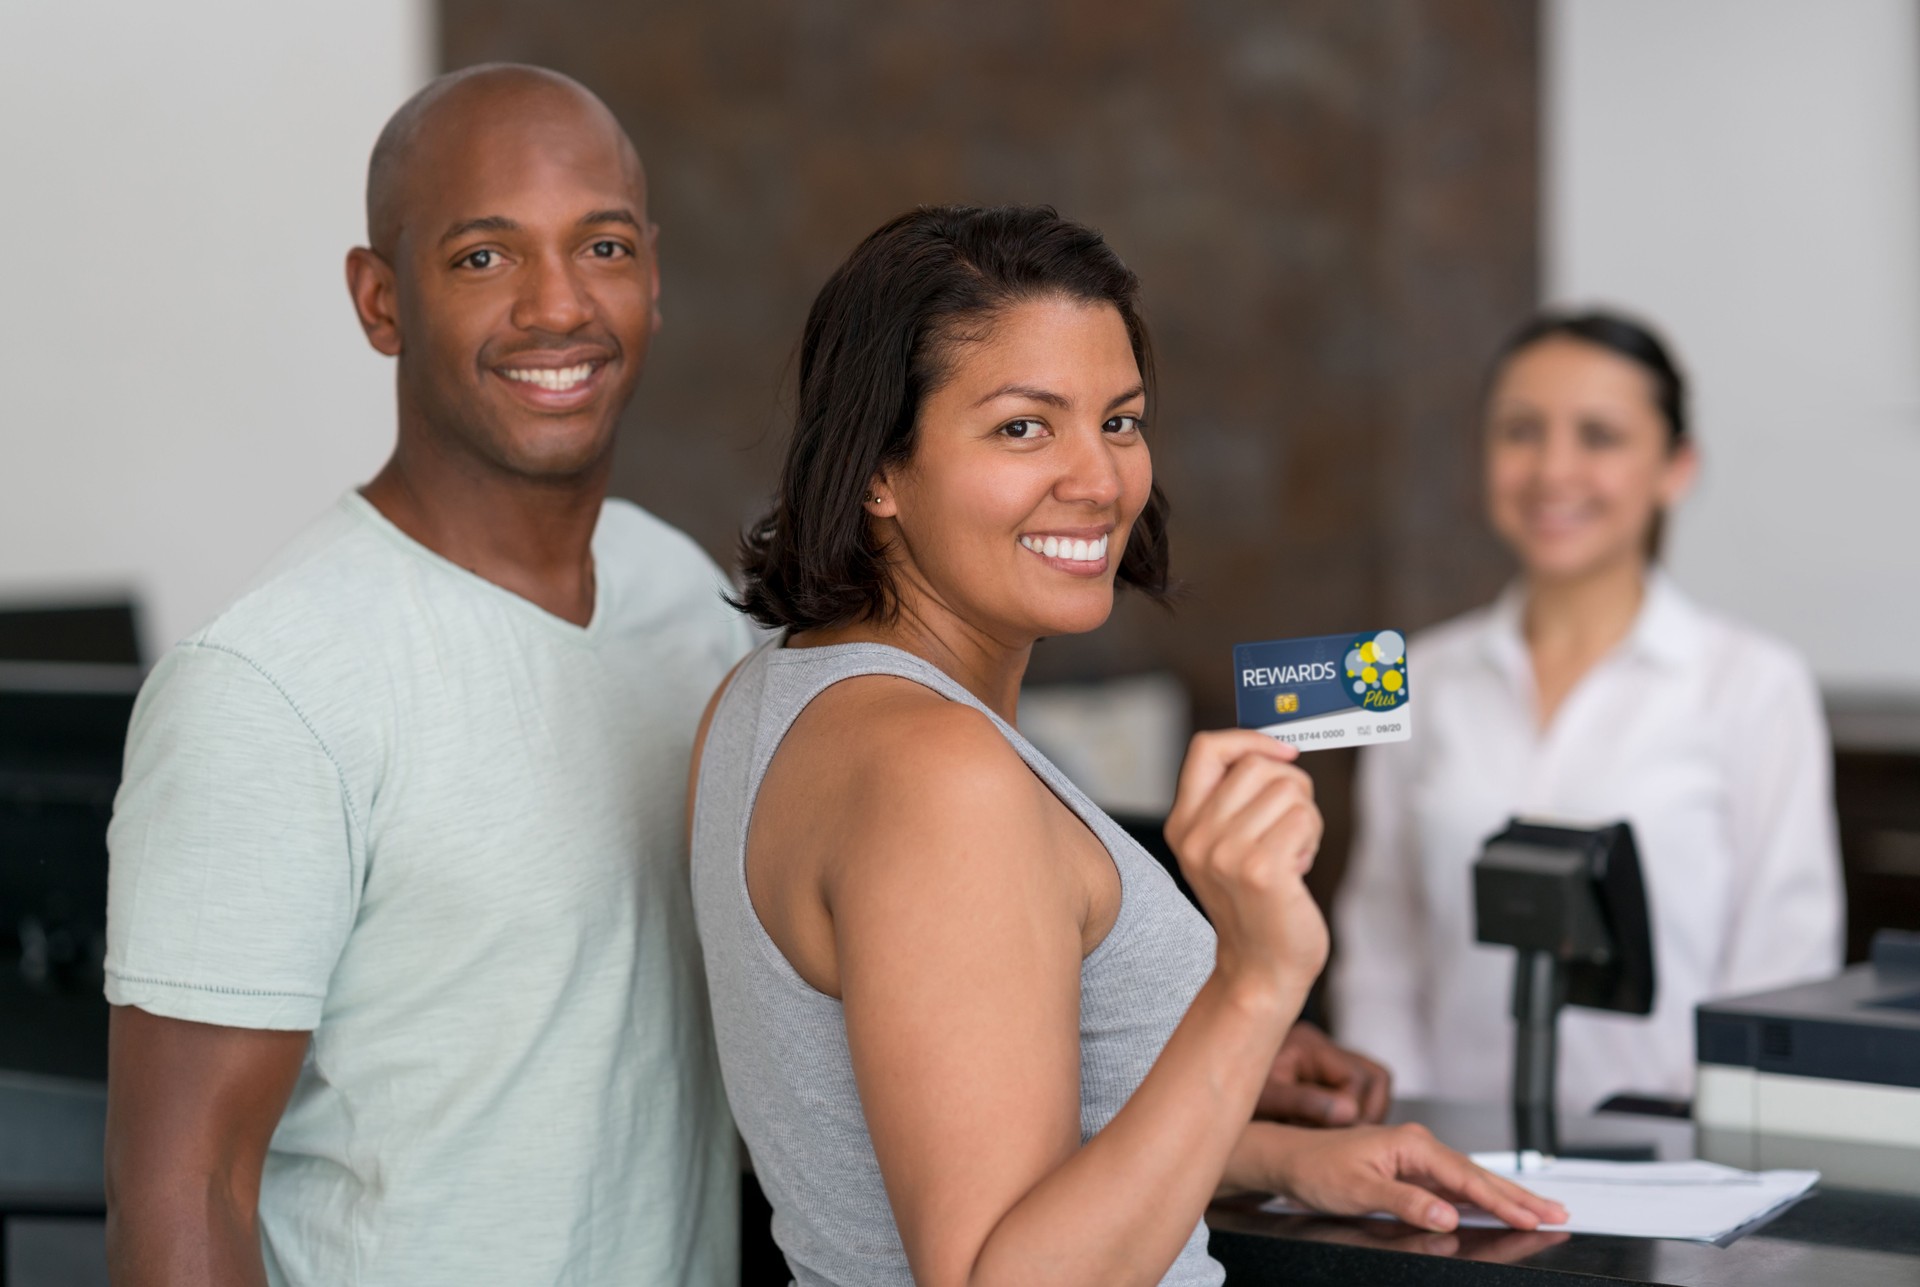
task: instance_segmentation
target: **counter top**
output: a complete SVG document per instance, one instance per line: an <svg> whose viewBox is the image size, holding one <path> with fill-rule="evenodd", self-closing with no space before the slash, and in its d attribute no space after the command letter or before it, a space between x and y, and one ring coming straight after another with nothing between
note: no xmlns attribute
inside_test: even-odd
<svg viewBox="0 0 1920 1287"><path fill-rule="evenodd" d="M1477 1229L1430 1235L1394 1221L1272 1214L1258 1211L1258 1199L1221 1201L1208 1211L1213 1253L1228 1269L1228 1284L1434 1284L1495 1284L1501 1287L1565 1287L1579 1281L1668 1284L1678 1287L1746 1287L1817 1284L1821 1287L1913 1287L1920 1282L1920 1152L1911 1153L1911 1167L1887 1166L1886 1150L1864 1145L1860 1167L1851 1169L1849 1145L1822 1144L1823 1178L1811 1195L1722 1244ZM1739 1166L1742 1151L1775 1152L1718 1132L1703 1151L1692 1123L1670 1119L1609 1114L1561 1119L1562 1152L1574 1156L1585 1150L1668 1160L1701 1155ZM1424 1122L1445 1142L1466 1152L1513 1147L1506 1106L1409 1101L1396 1106L1394 1120Z"/></svg>

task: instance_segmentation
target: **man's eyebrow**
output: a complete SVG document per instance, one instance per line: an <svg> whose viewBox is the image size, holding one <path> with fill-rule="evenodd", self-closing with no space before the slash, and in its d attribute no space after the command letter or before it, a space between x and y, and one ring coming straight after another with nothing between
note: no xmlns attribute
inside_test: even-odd
<svg viewBox="0 0 1920 1287"><path fill-rule="evenodd" d="M577 226L582 228L605 223L619 223L639 229L640 225L639 221L631 211L625 208L609 208L590 212L579 219Z"/></svg>
<svg viewBox="0 0 1920 1287"><path fill-rule="evenodd" d="M465 220L454 225L440 238L442 245L472 233L481 232L513 232L521 230L521 225L507 216L491 215ZM583 228L606 223L617 223L639 228L639 221L632 212L624 208L609 208L588 212L577 221L577 226Z"/></svg>
<svg viewBox="0 0 1920 1287"><path fill-rule="evenodd" d="M474 232L510 232L520 230L520 225L515 221L504 216L490 215L467 220L454 224L440 239L441 245Z"/></svg>

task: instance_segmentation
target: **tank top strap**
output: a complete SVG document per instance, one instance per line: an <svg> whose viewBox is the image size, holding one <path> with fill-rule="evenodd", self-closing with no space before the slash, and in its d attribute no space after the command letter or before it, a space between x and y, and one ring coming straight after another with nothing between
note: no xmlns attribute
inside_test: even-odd
<svg viewBox="0 0 1920 1287"><path fill-rule="evenodd" d="M923 658L891 645L864 642L799 649L783 648L777 642L767 645L767 672L762 698L767 715L778 721L778 728L763 728L758 744L765 758L755 764L754 781L756 786L780 741L804 708L829 687L843 680L866 675L882 674L911 680L986 716L1035 775L1099 838L1126 876L1121 850L1131 847L1131 838L1015 727L1001 717L951 676Z"/></svg>

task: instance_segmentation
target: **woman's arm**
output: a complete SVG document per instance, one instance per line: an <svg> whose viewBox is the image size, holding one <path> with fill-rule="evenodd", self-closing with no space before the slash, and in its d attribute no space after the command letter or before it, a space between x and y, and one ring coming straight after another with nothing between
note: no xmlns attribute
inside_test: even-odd
<svg viewBox="0 0 1920 1287"><path fill-rule="evenodd" d="M868 721L858 751L857 791L836 802L838 858L824 882L849 1043L875 1152L916 1281L926 1284L1158 1282L1194 1229L1250 1116L1276 1051L1325 953L1325 930L1302 879L1320 832L1309 781L1287 763L1293 752L1258 734L1204 734L1189 757L1169 833L1219 933L1218 964L1141 1086L1110 1124L1082 1148L1079 1137L1078 989L1086 888L1069 875L1058 805L988 723L974 712L951 706L921 715L906 737Z"/></svg>

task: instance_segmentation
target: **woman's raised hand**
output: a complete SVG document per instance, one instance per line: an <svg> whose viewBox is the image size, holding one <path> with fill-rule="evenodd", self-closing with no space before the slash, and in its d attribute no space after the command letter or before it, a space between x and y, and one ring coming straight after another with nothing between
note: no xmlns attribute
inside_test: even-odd
<svg viewBox="0 0 1920 1287"><path fill-rule="evenodd" d="M1328 950L1328 929L1304 882L1321 838L1324 823L1314 802L1311 778L1293 764L1298 750L1257 731L1229 730L1195 735L1181 773L1175 802L1165 827L1166 836L1218 936L1217 971L1236 987L1264 991L1296 1009L1324 964Z"/></svg>

